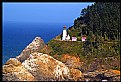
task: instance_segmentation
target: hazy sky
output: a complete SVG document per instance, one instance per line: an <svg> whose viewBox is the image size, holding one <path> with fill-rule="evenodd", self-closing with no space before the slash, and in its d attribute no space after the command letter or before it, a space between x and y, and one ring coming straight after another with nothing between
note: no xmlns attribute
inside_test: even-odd
<svg viewBox="0 0 121 82"><path fill-rule="evenodd" d="M43 22L41 23L48 22L53 23L53 22L57 23L62 22L62 23L64 22L69 23L73 23L73 22L76 18L80 16L81 9L82 9L88 6L89 5L91 5L95 2L77 2L79 3L72 2L68 3L66 2L62 3L58 2L60 3L54 2L53 3L51 2L49 3L45 2L36 3L32 2L22 2L24 3L16 2L3 2L2 5L2 17L3 15L2 20L4 21L8 21L25 22Z"/></svg>

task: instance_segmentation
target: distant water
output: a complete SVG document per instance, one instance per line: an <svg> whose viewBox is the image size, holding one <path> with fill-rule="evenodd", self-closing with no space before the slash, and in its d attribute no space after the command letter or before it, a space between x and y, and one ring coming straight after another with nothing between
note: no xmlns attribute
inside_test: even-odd
<svg viewBox="0 0 121 82"><path fill-rule="evenodd" d="M32 42L33 39L38 36L42 38L44 41L46 43L53 38L61 33L64 25L66 25L68 27L72 25L73 24L67 23L63 24L65 23L22 23L8 22L4 22L2 26L2 64L6 64L4 63L10 58L12 58L18 56L27 45Z"/></svg>

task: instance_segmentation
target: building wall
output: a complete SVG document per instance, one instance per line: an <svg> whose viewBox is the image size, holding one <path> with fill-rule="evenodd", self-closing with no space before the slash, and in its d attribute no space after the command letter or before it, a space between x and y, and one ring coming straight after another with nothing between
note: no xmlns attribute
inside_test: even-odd
<svg viewBox="0 0 121 82"><path fill-rule="evenodd" d="M63 31L62 40L66 40L67 32L65 29Z"/></svg>

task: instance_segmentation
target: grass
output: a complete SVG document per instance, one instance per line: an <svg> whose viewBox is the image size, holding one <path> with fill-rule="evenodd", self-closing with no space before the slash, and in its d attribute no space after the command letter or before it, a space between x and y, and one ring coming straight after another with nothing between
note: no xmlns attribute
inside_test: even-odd
<svg viewBox="0 0 121 82"><path fill-rule="evenodd" d="M115 67L115 65L114 61L113 61L109 59L105 60L105 58L112 57L116 57L117 60L121 59L120 58L120 56L119 51L120 53L119 47L119 43L117 42L113 43L115 42L105 42L107 41L99 43L98 47L96 49L92 44L88 44L85 42L83 42L79 41L81 42L75 41L77 42L67 41L63 41L52 39L52 40L48 42L48 45L54 50L50 52L50 55L55 56L56 56L56 59L60 60L62 56L60 55L64 54L68 54L72 55L72 54L76 56L78 55L82 61L86 63L87 67L94 61L94 58L101 59L102 61L101 65L102 64L103 64L107 66L107 68L116 69L120 69L120 66ZM118 61L117 63L119 63ZM110 65L111 64L113 65Z"/></svg>

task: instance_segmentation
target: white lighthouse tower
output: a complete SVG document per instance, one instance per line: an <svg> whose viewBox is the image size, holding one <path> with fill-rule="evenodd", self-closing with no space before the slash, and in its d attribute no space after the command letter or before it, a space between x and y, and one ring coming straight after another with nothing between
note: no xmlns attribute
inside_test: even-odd
<svg viewBox="0 0 121 82"><path fill-rule="evenodd" d="M66 26L64 26L63 29L62 40L66 40L67 35Z"/></svg>

